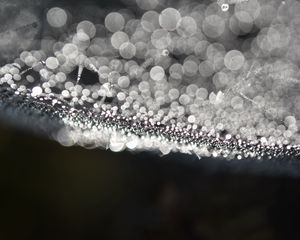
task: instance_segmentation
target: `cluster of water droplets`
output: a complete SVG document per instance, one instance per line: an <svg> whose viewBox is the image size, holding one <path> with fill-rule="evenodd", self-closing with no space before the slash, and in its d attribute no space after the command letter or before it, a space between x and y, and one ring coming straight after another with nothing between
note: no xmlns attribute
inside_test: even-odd
<svg viewBox="0 0 300 240"><path fill-rule="evenodd" d="M156 1L144 1L136 0L139 11L127 9L107 13L100 24L85 19L77 23L72 22L71 10L56 7L49 9L46 15L47 23L55 33L41 39L41 48L30 51L23 51L15 61L0 68L0 82L1 88L12 91L14 96L29 100L36 104L30 107L35 111L42 109L62 121L65 127L56 135L56 139L65 145L78 144L91 147L108 147L111 151L157 149L164 154L174 151L210 156L240 157L247 156L279 156L299 154L300 138L299 130L300 124L300 82L299 78L300 48L300 3L293 1L231 1L221 0L214 2L209 1L202 3L187 1L180 1L174 6L165 5ZM12 98L11 94L2 94L2 103Z"/></svg>

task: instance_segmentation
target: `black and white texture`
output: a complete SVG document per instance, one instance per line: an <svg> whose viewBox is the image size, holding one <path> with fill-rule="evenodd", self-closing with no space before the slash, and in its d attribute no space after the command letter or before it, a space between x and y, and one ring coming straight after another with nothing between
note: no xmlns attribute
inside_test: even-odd
<svg viewBox="0 0 300 240"><path fill-rule="evenodd" d="M10 53L18 48L18 57L0 68L1 106L2 114L41 129L51 137L68 146L78 144L87 147L105 147L117 152L127 149L134 151L158 150L163 154L177 151L205 156L222 156L228 158L298 156L300 147L299 123L300 97L299 65L300 61L299 42L300 3L296 1L205 1L201 3L190 1L137 1L124 1L128 8L108 10L91 5L80 10L70 6L51 6L42 17L35 15L33 10L23 9L15 19L22 19L23 25L18 25L18 20L9 30L2 33L0 48ZM81 12L90 12L86 16Z"/></svg>

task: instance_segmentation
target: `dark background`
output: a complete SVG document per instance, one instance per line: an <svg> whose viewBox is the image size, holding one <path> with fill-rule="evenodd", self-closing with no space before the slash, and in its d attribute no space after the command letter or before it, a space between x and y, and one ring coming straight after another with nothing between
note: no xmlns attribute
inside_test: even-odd
<svg viewBox="0 0 300 240"><path fill-rule="evenodd" d="M297 159L273 159L265 161L259 161L255 159L231 160L205 158L200 160L194 156L175 154L162 157L157 153L144 152L140 153L114 153L98 149L89 150L78 147L66 148L53 141L34 135L30 132L18 129L1 122L0 127L0 239L50 239L132 239L228 239L232 240L249 239L299 239L298 226L300 211L299 205L300 201L299 163ZM34 7L43 14L49 6L56 5L54 1L20 1L18 7ZM116 1L96 1L97 4L115 7ZM73 7L86 5L88 1L72 1ZM71 2L57 1L58 5L67 5Z"/></svg>
<svg viewBox="0 0 300 240"><path fill-rule="evenodd" d="M299 199L299 165L297 160L269 160L265 162L254 160L228 160L207 158L199 160L195 157L181 154L173 154L163 157L153 153L115 153L99 150L87 150L79 147L65 148L55 142L34 136L30 133L9 128L2 124L0 130L0 191L0 239L155 239L290 239L298 239Z"/></svg>

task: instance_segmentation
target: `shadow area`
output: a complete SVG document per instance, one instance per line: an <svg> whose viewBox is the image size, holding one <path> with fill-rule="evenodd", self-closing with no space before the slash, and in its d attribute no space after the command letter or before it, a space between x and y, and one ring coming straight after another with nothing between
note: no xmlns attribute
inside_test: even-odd
<svg viewBox="0 0 300 240"><path fill-rule="evenodd" d="M298 234L297 221L300 212L299 205L300 196L299 183L299 164L297 160L288 159L261 161L249 159L227 161L222 159L204 158L200 160L192 156L180 154L173 154L162 157L155 153L146 152L138 153L114 153L97 149L87 150L79 147L65 148L52 141L34 137L24 132L1 127L0 150L1 159L0 178L1 199L0 239L178 239L290 239Z"/></svg>

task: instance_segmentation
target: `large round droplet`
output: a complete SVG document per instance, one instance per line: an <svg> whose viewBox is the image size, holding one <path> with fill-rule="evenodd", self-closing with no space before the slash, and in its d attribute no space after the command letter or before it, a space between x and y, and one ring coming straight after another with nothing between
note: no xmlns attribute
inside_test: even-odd
<svg viewBox="0 0 300 240"><path fill-rule="evenodd" d="M68 18L66 12L62 8L54 7L55 8L51 8L47 13L47 20L50 26L57 28L63 27L66 23Z"/></svg>
<svg viewBox="0 0 300 240"><path fill-rule="evenodd" d="M150 72L150 76L153 80L157 81L161 81L165 76L165 72L163 68L160 66L156 66L152 68Z"/></svg>
<svg viewBox="0 0 300 240"><path fill-rule="evenodd" d="M56 69L59 65L59 60L58 62L57 58L53 57L49 57L49 59L48 57L46 61L46 65L49 69L53 70Z"/></svg>
<svg viewBox="0 0 300 240"><path fill-rule="evenodd" d="M129 37L128 36L125 32L119 31L115 33L111 36L111 43L114 48L119 49L122 44L127 42L129 41Z"/></svg>
<svg viewBox="0 0 300 240"><path fill-rule="evenodd" d="M74 44L69 43L65 45L64 46L62 50L62 51L64 55L65 56L71 58L76 58L78 55L79 54L77 46Z"/></svg>
<svg viewBox="0 0 300 240"><path fill-rule="evenodd" d="M126 59L130 59L134 57L136 53L136 48L133 44L129 42L124 42L126 43L123 43L120 47L119 51L121 56Z"/></svg>
<svg viewBox="0 0 300 240"><path fill-rule="evenodd" d="M80 22L77 26L77 32L83 31L83 32L89 36L89 38L93 38L95 36L96 32L96 28L94 24L92 22L88 21L84 21Z"/></svg>
<svg viewBox="0 0 300 240"><path fill-rule="evenodd" d="M217 15L210 15L204 19L202 26L202 29L205 35L210 38L216 38L220 37L223 33L225 29L225 24L224 19Z"/></svg>
<svg viewBox="0 0 300 240"><path fill-rule="evenodd" d="M193 17L186 16L181 19L180 20L178 23L177 30L178 34L184 37L189 37L193 35L197 32L197 24Z"/></svg>
<svg viewBox="0 0 300 240"><path fill-rule="evenodd" d="M113 13L108 14L105 19L105 27L111 32L115 32L119 31L123 29L125 24L125 20L123 16L120 13L116 12L111 12Z"/></svg>
<svg viewBox="0 0 300 240"><path fill-rule="evenodd" d="M173 8L168 8L164 10L163 10L160 15L159 18L159 22L161 27L166 30L171 31L172 31L176 30L177 26L178 23L181 18L179 11Z"/></svg>
<svg viewBox="0 0 300 240"><path fill-rule="evenodd" d="M235 71L240 69L244 65L245 59L244 55L239 51L237 50L231 50L225 55L224 59L224 63L226 67L230 70Z"/></svg>

